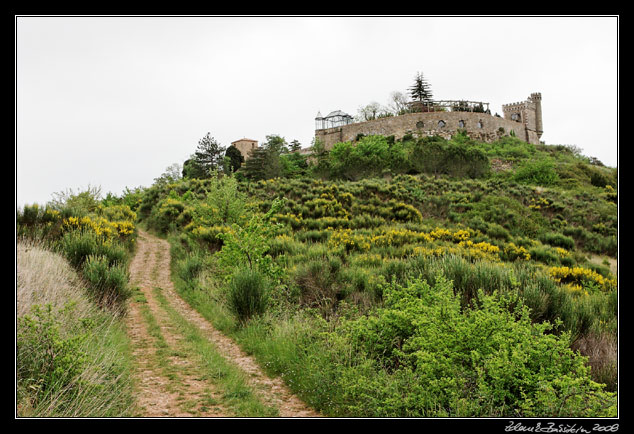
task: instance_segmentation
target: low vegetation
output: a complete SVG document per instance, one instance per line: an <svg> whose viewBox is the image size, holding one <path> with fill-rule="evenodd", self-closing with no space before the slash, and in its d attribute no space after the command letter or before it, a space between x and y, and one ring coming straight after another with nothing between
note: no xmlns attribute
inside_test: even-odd
<svg viewBox="0 0 634 434"><path fill-rule="evenodd" d="M85 289L86 285L65 259L37 242L21 239L17 246L17 330L16 339L17 415L21 417L106 417L129 416L129 411L134 402L130 377L130 357L126 331L119 317L97 307Z"/></svg>
<svg viewBox="0 0 634 434"><path fill-rule="evenodd" d="M150 187L126 192L120 197L110 196L91 207L48 209L26 207L18 215L18 235L41 239L63 254L88 284L91 301L110 311L130 294L124 283L127 259L134 242L134 221L169 239L172 246L172 273L178 293L219 329L236 339L269 373L281 376L293 391L325 416L366 417L595 417L616 416L618 304L616 270L610 266L617 258L617 172L569 146L531 145L509 136L492 143L479 143L461 133L449 141L439 137L359 137L355 143L339 143L329 153L317 142L308 160L298 153L287 153L280 136L270 136L260 158L234 172L237 166L222 164L194 171L201 164L190 162L183 174L163 175ZM42 309L34 318L47 315Z"/></svg>
<svg viewBox="0 0 634 434"><path fill-rule="evenodd" d="M16 343L17 415L23 417L96 417L129 416L133 401L130 377L130 357L126 332L122 319L126 299L129 295L127 266L135 238L135 214L126 206L103 206L99 201L98 190L91 189L77 194L71 194L42 208L37 205L26 206L17 214L17 325Z"/></svg>
<svg viewBox="0 0 634 434"><path fill-rule="evenodd" d="M455 139L362 137L355 143L340 143L328 153L317 144L307 168L265 179L245 166L232 176L212 172L210 177L177 179L145 189L137 211L142 223L171 239L175 270L181 295L224 332L234 337L273 374L280 375L304 400L328 416L486 416L497 417L560 416L573 417L615 415L616 399L617 280L609 264L617 255L616 171L583 156L575 148L528 144L510 136L488 145L459 134Z"/></svg>

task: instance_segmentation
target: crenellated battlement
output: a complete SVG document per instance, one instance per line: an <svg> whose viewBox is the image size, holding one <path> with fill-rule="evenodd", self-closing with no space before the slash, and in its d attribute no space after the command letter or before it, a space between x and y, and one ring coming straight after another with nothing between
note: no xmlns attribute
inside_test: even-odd
<svg viewBox="0 0 634 434"><path fill-rule="evenodd" d="M520 122L524 124L529 136L536 136L538 141L543 132L541 107L542 95L538 92L533 92L525 101L506 104L502 106L504 118L517 122Z"/></svg>
<svg viewBox="0 0 634 434"><path fill-rule="evenodd" d="M528 101L525 101L521 102L517 102L504 104L502 105L503 109L524 109L528 107Z"/></svg>

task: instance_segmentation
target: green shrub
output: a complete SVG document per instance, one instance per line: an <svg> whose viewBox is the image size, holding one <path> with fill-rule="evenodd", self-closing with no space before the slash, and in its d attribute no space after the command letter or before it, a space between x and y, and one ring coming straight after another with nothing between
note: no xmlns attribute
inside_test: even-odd
<svg viewBox="0 0 634 434"><path fill-rule="evenodd" d="M70 386L82 371L88 358L81 348L81 344L87 337L86 332L79 330L74 333L62 333L60 329L63 322L61 318L72 313L72 305L68 305L60 311L54 311L51 304L42 307L37 305L32 306L32 313L18 318L16 341L16 373L19 386L18 391L18 399L24 393L32 396L34 391L35 400L39 401L54 391ZM33 402L32 406L37 406L37 402Z"/></svg>
<svg viewBox="0 0 634 434"><path fill-rule="evenodd" d="M23 211L18 211L16 221L18 225L33 226L38 223L41 217L41 209L37 203L32 205L25 205L22 210Z"/></svg>
<svg viewBox="0 0 634 434"><path fill-rule="evenodd" d="M312 255L319 254L320 249L313 249L315 250L308 256L312 258L298 266L293 277L294 282L300 290L299 302L302 306L321 309L323 313L328 314L334 306L337 297L337 293L340 289L336 283L337 279L337 275L342 266L342 262L338 257L328 256L327 250L322 251L324 256L316 257Z"/></svg>
<svg viewBox="0 0 634 434"><path fill-rule="evenodd" d="M552 246L561 247L570 250L574 249L575 245L573 238L559 233L547 233L542 235L539 239L544 243L549 244Z"/></svg>
<svg viewBox="0 0 634 434"><path fill-rule="evenodd" d="M204 268L205 264L204 258L200 254L194 253L188 253L184 259L178 262L178 266L177 271L179 277L185 282L189 282L195 280Z"/></svg>
<svg viewBox="0 0 634 434"><path fill-rule="evenodd" d="M93 294L100 304L106 304L121 303L127 299L131 293L128 286L129 275L125 266L118 264L110 265L108 258L104 256L89 255L83 265L83 277L90 283Z"/></svg>
<svg viewBox="0 0 634 434"><path fill-rule="evenodd" d="M76 230L65 233L59 243L61 251L68 261L77 269L81 268L86 260L90 256L104 256L107 260L108 266L113 266L117 264L126 264L129 258L129 254L125 247L121 244L116 242L110 242L106 243L103 239L95 233L89 230Z"/></svg>
<svg viewBox="0 0 634 434"><path fill-rule="evenodd" d="M559 263L559 258L557 254L553 252L550 248L543 246L537 246L530 249L529 251L531 258L542 263L552 265Z"/></svg>
<svg viewBox="0 0 634 434"><path fill-rule="evenodd" d="M500 225L496 223L490 223L486 229L486 234L494 238L507 241L510 239L510 232Z"/></svg>
<svg viewBox="0 0 634 434"><path fill-rule="evenodd" d="M569 334L551 334L553 327L550 323L532 323L529 311L518 298L481 294L479 308L463 310L459 298L454 296L451 283L440 276L433 287L418 278L404 285L392 284L385 288L385 305L371 315L347 322L342 329L361 354L351 356L355 362L341 374L340 387L345 391L347 412L356 416L429 417L457 416L462 417L561 417L616 416L616 398L614 394L603 392L602 386L592 381L584 359L569 348Z"/></svg>
<svg viewBox="0 0 634 434"><path fill-rule="evenodd" d="M516 182L532 184L543 186L549 186L553 185L558 181L559 177L555 170L554 163L550 160L544 159L525 163L516 170L513 178Z"/></svg>
<svg viewBox="0 0 634 434"><path fill-rule="evenodd" d="M95 233L91 231L75 230L64 234L61 243L61 248L62 252L68 261L76 268L80 268L89 256L98 254L99 246L99 238Z"/></svg>
<svg viewBox="0 0 634 434"><path fill-rule="evenodd" d="M228 289L227 297L229 308L243 325L252 317L263 314L267 307L270 289L270 284L266 277L258 271L247 268L240 268L233 273Z"/></svg>

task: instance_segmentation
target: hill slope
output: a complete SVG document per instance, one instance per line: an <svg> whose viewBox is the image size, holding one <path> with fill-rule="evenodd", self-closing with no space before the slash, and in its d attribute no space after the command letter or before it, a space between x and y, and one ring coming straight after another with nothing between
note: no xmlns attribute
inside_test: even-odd
<svg viewBox="0 0 634 434"><path fill-rule="evenodd" d="M314 155L314 166L273 179L237 178L187 179L158 183L143 192L138 211L143 222L154 231L170 234L179 293L220 329L234 337L272 373L279 375L308 403L327 415L364 416L481 416L552 415L555 408L564 416L611 414L612 396L599 389L616 390L617 282L609 266L617 254L616 171L583 157L569 147L534 146L509 138L493 144L476 143L461 137L454 141L408 139L401 142L375 137L359 140L364 144ZM559 352L563 365L544 361L524 344L523 336L542 343L542 351ZM437 328L440 320L451 324L443 342L427 334L423 323ZM491 348L483 341L468 342L467 336L478 336L473 327L495 338ZM418 165L403 165L417 148L429 153ZM448 338L464 329L466 342ZM569 350L582 350L590 359L581 359ZM507 374L493 366L516 366ZM476 171L466 156L475 156ZM504 333L501 324L514 324ZM575 399L565 398L575 389ZM548 372L537 369L547 363Z"/></svg>

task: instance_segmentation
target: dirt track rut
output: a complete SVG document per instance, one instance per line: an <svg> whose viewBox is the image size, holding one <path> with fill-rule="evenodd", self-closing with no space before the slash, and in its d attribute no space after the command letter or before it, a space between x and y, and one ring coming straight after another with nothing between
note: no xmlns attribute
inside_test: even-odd
<svg viewBox="0 0 634 434"><path fill-rule="evenodd" d="M153 236L144 231L139 231L137 250L130 267L131 285L137 286L143 297L131 301L127 321L136 367L134 376L137 390L138 417L233 417L232 410L223 405L222 395L201 366L181 352L183 337L165 309L157 299L156 288L160 288L162 296L176 312L211 342L222 356L246 373L247 382L253 391L265 405L277 408L280 417L319 417L318 413L310 408L288 390L280 378L270 378L262 370L253 358L243 352L235 342L214 328L205 318L192 308L176 293L170 277L170 247L168 242Z"/></svg>

